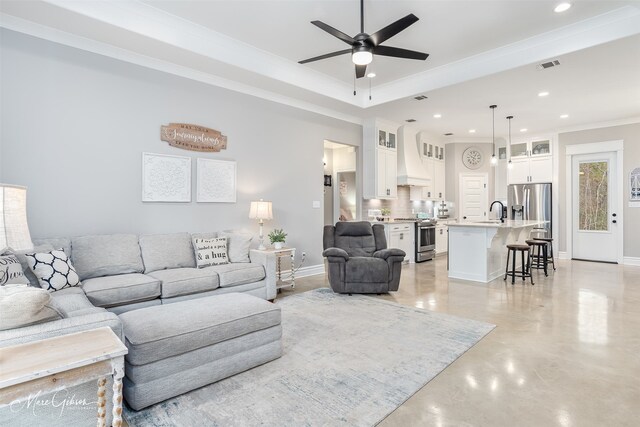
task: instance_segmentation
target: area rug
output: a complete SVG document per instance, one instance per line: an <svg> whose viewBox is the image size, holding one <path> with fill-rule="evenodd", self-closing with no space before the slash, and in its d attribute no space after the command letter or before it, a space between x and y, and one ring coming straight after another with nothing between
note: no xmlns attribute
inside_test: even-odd
<svg viewBox="0 0 640 427"><path fill-rule="evenodd" d="M137 412L126 409L125 418L130 426L335 426L371 426L378 423L492 330L495 326L491 324L404 306L372 297L360 295L347 296L333 293L330 289L323 288L284 298L276 302L282 309L284 354L281 358L245 372Z"/></svg>

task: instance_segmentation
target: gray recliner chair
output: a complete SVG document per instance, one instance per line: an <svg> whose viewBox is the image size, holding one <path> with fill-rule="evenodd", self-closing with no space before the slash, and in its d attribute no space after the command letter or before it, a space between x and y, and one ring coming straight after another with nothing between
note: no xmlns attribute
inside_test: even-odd
<svg viewBox="0 0 640 427"><path fill-rule="evenodd" d="M328 261L328 272L329 282L334 292L339 293L385 293L398 290L401 272L401 265L406 253L400 249L394 248L388 249L383 225L377 224L372 226L369 222L339 222L334 226L324 226L323 242L324 250L323 255Z"/></svg>

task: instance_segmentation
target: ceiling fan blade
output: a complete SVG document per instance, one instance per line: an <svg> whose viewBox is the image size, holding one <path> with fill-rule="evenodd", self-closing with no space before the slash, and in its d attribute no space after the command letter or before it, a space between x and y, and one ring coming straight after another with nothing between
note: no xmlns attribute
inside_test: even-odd
<svg viewBox="0 0 640 427"><path fill-rule="evenodd" d="M365 76L367 65L355 65L356 78L361 78Z"/></svg>
<svg viewBox="0 0 640 427"><path fill-rule="evenodd" d="M312 24L350 45L352 45L356 42L353 38L346 34L320 21L311 21Z"/></svg>
<svg viewBox="0 0 640 427"><path fill-rule="evenodd" d="M376 46L373 50L373 54L377 55L393 57L409 59L422 60L426 60L429 55L430 54L400 48L385 46Z"/></svg>
<svg viewBox="0 0 640 427"><path fill-rule="evenodd" d="M319 56L299 61L299 64L303 64L329 58L352 52L352 49L346 49L344 50L338 51Z"/></svg>
<svg viewBox="0 0 640 427"><path fill-rule="evenodd" d="M378 45L399 33L411 25L419 20L419 18L412 14L409 14L384 28L371 35L368 40L370 40L374 46Z"/></svg>

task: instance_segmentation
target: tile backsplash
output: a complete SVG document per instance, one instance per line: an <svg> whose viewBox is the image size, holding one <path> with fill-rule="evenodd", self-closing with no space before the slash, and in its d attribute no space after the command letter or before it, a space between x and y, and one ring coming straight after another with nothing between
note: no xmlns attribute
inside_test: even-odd
<svg viewBox="0 0 640 427"><path fill-rule="evenodd" d="M362 220L368 220L368 209L375 209L389 208L391 212L390 218L399 218L414 217L418 213L426 213L431 217L435 215L434 209L436 208L433 201L410 201L410 187L406 186L398 186L397 197L395 200L367 199L363 200L362 207Z"/></svg>

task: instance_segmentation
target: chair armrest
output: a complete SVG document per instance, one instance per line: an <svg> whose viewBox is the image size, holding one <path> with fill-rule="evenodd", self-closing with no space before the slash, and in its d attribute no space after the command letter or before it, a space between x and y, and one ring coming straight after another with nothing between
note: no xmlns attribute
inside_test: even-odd
<svg viewBox="0 0 640 427"><path fill-rule="evenodd" d="M378 258L380 258L386 260L390 257L392 256L396 256L404 258L406 255L405 251L402 250L397 248L387 248L389 249L385 249L374 252L372 256Z"/></svg>
<svg viewBox="0 0 640 427"><path fill-rule="evenodd" d="M264 266L266 278L266 292L267 300L272 300L276 298L277 293L276 282L277 278L276 269L276 255L272 252L266 252L254 249L250 249L250 259L252 263L257 263Z"/></svg>
<svg viewBox="0 0 640 427"><path fill-rule="evenodd" d="M349 258L349 256L345 250L338 248L333 247L331 248L327 248L327 249L323 251L323 257L328 257L326 258L334 257L338 257L343 258L346 262Z"/></svg>

